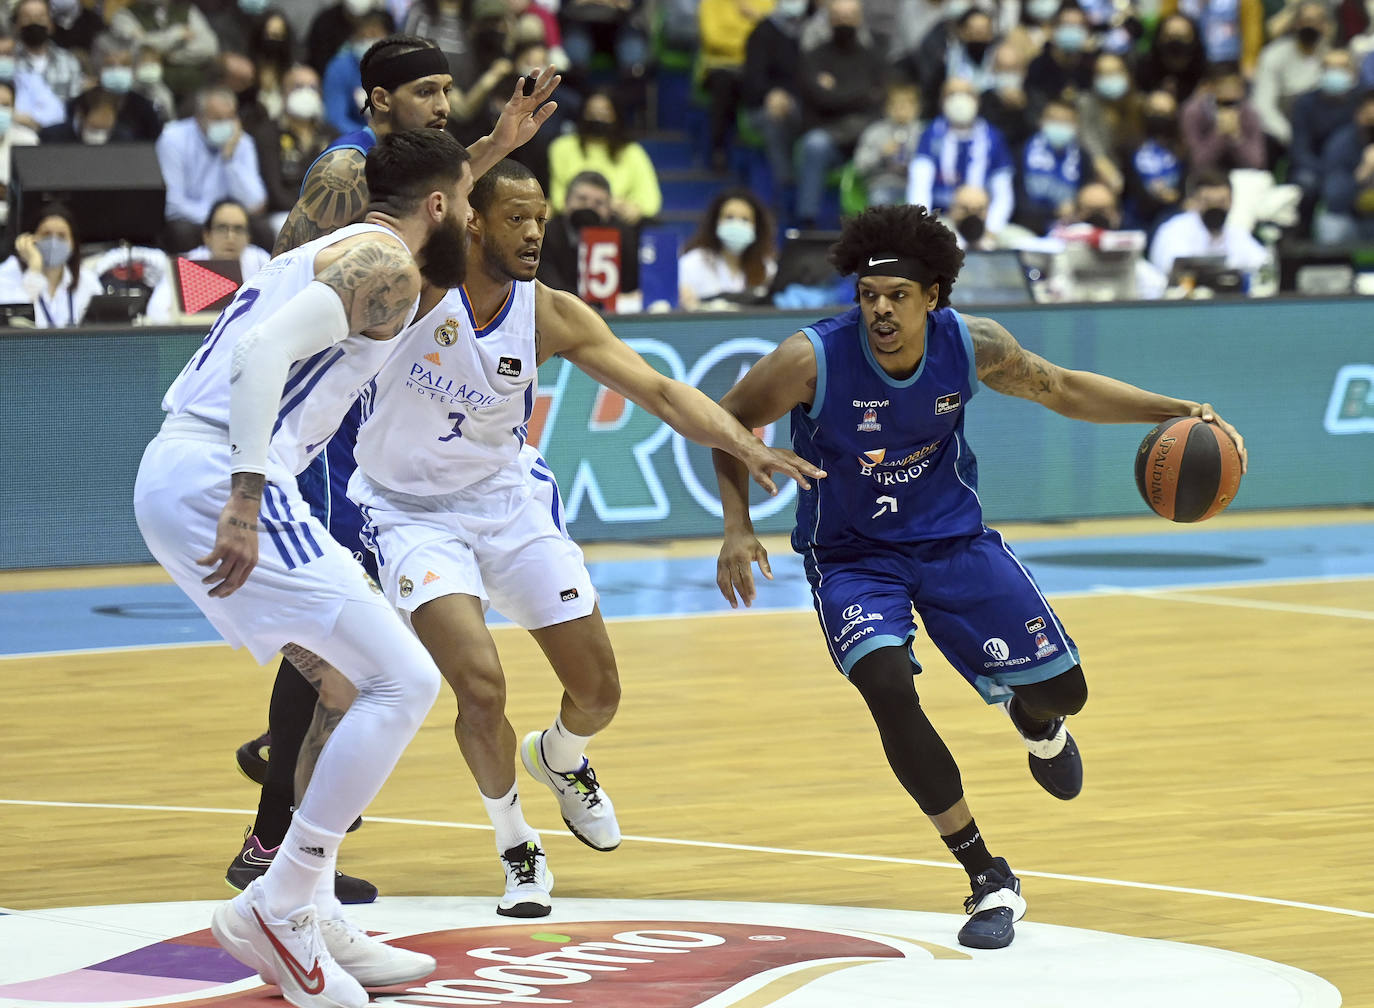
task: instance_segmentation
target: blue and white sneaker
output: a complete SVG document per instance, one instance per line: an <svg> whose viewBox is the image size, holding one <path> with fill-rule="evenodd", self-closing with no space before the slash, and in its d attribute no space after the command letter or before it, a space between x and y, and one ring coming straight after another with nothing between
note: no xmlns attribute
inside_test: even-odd
<svg viewBox="0 0 1374 1008"><path fill-rule="evenodd" d="M1004 858L996 858L990 868L976 876L972 881L972 895L965 900L965 911L971 916L958 933L958 943L967 947L983 949L1000 949L1010 945L1014 937L1014 923L1024 917L1027 905L1020 893L1020 880L1012 872Z"/></svg>

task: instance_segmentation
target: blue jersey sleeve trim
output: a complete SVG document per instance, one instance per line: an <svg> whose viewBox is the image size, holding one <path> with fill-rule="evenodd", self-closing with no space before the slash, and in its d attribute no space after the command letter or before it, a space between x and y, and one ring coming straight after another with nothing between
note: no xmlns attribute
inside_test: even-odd
<svg viewBox="0 0 1374 1008"><path fill-rule="evenodd" d="M969 377L969 399L979 390L979 383L974 350L971 335L965 319L960 312L954 311L953 313L957 323L968 361Z"/></svg>
<svg viewBox="0 0 1374 1008"><path fill-rule="evenodd" d="M813 327L808 326L800 330L810 340L816 359L817 379L814 400L806 414L810 419L818 419L825 400L827 371L824 346L820 336Z"/></svg>

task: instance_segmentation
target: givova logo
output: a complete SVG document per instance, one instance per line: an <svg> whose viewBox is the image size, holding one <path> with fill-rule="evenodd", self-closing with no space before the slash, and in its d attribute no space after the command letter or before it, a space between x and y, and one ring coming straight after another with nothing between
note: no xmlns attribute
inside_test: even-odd
<svg viewBox="0 0 1374 1008"><path fill-rule="evenodd" d="M889 910L771 904L558 900L553 915L536 922L496 925L491 899L391 899L354 909L357 922L396 944L435 956L438 969L423 981L373 994L373 1004L400 1007L564 1005L585 1008L823 1008L914 1003L941 1005L1012 1004L1052 1004L1059 1008L1156 1008L1229 1005L1241 991L1247 1008L1337 1008L1341 996L1327 981L1290 967L1217 949L1023 922L1010 949L989 951L960 948L954 941L962 916ZM280 993L220 949L205 930L214 903L183 903L142 906L108 906L0 916L0 942L9 954L0 963L0 1008L33 1008L80 1003L92 1008L222 1005L281 1008Z"/></svg>

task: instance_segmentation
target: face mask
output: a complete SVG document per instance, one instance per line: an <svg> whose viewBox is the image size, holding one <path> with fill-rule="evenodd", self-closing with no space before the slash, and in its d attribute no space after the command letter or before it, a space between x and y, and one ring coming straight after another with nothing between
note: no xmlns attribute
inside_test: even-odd
<svg viewBox="0 0 1374 1008"><path fill-rule="evenodd" d="M1119 100L1126 94L1129 88L1129 81L1126 76L1114 74L1097 78L1095 82L1095 89L1102 98L1111 101Z"/></svg>
<svg viewBox="0 0 1374 1008"><path fill-rule="evenodd" d="M585 120L580 127L580 133L586 137L596 139L606 139L611 133L614 127L611 123L598 120Z"/></svg>
<svg viewBox="0 0 1374 1008"><path fill-rule="evenodd" d="M857 43L858 37L857 27L850 25L837 25L832 27L832 40L837 47L844 48L851 48Z"/></svg>
<svg viewBox="0 0 1374 1008"><path fill-rule="evenodd" d="M965 42L964 47L971 61L978 64L982 63L992 43L984 41Z"/></svg>
<svg viewBox="0 0 1374 1008"><path fill-rule="evenodd" d="M994 75L994 88L999 91L1010 92L1018 91L1022 88L1023 79L1021 74L1013 72L1002 72Z"/></svg>
<svg viewBox="0 0 1374 1008"><path fill-rule="evenodd" d="M1086 46L1087 40L1087 31L1084 27L1077 24L1070 23L1061 25L1055 28L1053 34L1053 40L1056 47L1067 52L1082 52Z"/></svg>
<svg viewBox="0 0 1374 1008"><path fill-rule="evenodd" d="M229 141L234 132L235 124L233 120L218 120L208 124L205 129L206 140L212 147L219 148Z"/></svg>
<svg viewBox="0 0 1374 1008"><path fill-rule="evenodd" d="M288 62L290 54L287 39L267 38L260 43L259 50L262 56L273 62Z"/></svg>
<svg viewBox="0 0 1374 1008"><path fill-rule="evenodd" d="M779 14L785 17L794 18L803 16L806 12L808 7L808 0L779 0L775 9Z"/></svg>
<svg viewBox="0 0 1374 1008"><path fill-rule="evenodd" d="M347 12L354 17L359 17L372 9L373 5L372 0L343 0L343 4Z"/></svg>
<svg viewBox="0 0 1374 1008"><path fill-rule="evenodd" d="M1102 230L1114 230L1113 224L1104 211L1095 211L1083 217L1083 223Z"/></svg>
<svg viewBox="0 0 1374 1008"><path fill-rule="evenodd" d="M7 80L13 80L15 72L15 60L10 56L4 56L0 58L0 79Z"/></svg>
<svg viewBox="0 0 1374 1008"><path fill-rule="evenodd" d="M738 255L753 244L756 236L755 229L752 223L739 219L733 218L719 222L716 229L716 236L727 250L733 254Z"/></svg>
<svg viewBox="0 0 1374 1008"><path fill-rule="evenodd" d="M983 217L976 215L971 215L965 217L957 223L957 230L967 244L972 245L980 241L986 232L986 223Z"/></svg>
<svg viewBox="0 0 1374 1008"><path fill-rule="evenodd" d="M148 86L154 86L160 84L162 80L162 65L157 62L145 62L135 69L134 75L138 83Z"/></svg>
<svg viewBox="0 0 1374 1008"><path fill-rule="evenodd" d="M0 106L0 136L8 132L12 123L13 111L12 107L8 106Z"/></svg>
<svg viewBox="0 0 1374 1008"><path fill-rule="evenodd" d="M36 246L40 254L44 268L51 269L66 264L72 253L72 244L66 239L60 236L48 235L37 239Z"/></svg>
<svg viewBox="0 0 1374 1008"><path fill-rule="evenodd" d="M82 128L81 135L82 143L89 145L103 145L108 142L111 131L107 129L88 128Z"/></svg>
<svg viewBox="0 0 1374 1008"><path fill-rule="evenodd" d="M1058 11L1060 6L1059 0L1029 0L1026 8L1030 16L1034 21L1043 23L1052 19Z"/></svg>
<svg viewBox="0 0 1374 1008"><path fill-rule="evenodd" d="M579 231L584 228L601 226L606 222L594 209L587 207L582 207L572 211L568 215L569 224L575 229Z"/></svg>
<svg viewBox="0 0 1374 1008"><path fill-rule="evenodd" d="M50 36L47 26L40 23L32 23L19 28L17 34L25 46L31 49L38 48L44 45Z"/></svg>
<svg viewBox="0 0 1374 1008"><path fill-rule="evenodd" d="M242 12L250 16L257 16L263 13L269 5L268 0L239 0L239 7Z"/></svg>
<svg viewBox="0 0 1374 1008"><path fill-rule="evenodd" d="M131 89L134 77L133 68L128 66L110 66L102 69L100 75L101 85L105 88L118 94L125 94Z"/></svg>
<svg viewBox="0 0 1374 1008"><path fill-rule="evenodd" d="M1219 234L1223 229L1228 212L1226 209L1213 207L1202 211L1200 216L1207 230L1213 234Z"/></svg>
<svg viewBox="0 0 1374 1008"><path fill-rule="evenodd" d="M947 96L942 105L942 111L946 119L957 128L964 128L972 124L977 114L977 101L973 96L966 93L961 92Z"/></svg>
<svg viewBox="0 0 1374 1008"><path fill-rule="evenodd" d="M1319 28L1311 26L1303 26L1296 31L1296 35L1297 39L1302 46L1309 48L1313 47L1320 41L1322 33ZM23 28L20 32L23 39Z"/></svg>
<svg viewBox="0 0 1374 1008"><path fill-rule="evenodd" d="M286 113L290 116L303 120L315 120L321 118L323 111L323 104L321 94L312 87L298 87L290 92L286 97L284 105Z"/></svg>
<svg viewBox="0 0 1374 1008"><path fill-rule="evenodd" d="M1320 81L1320 87L1323 92L1333 95L1345 94L1353 89L1355 82L1354 75L1345 69L1337 68L1330 68L1323 71Z"/></svg>
<svg viewBox="0 0 1374 1008"><path fill-rule="evenodd" d="M1068 146L1076 137L1077 129L1073 124L1054 121L1045 123L1042 127L1042 134L1051 147L1061 150Z"/></svg>

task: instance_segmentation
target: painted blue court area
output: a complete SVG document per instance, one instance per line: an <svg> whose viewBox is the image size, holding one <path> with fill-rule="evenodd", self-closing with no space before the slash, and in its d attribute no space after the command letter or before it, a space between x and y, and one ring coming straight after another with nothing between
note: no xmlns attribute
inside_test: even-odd
<svg viewBox="0 0 1374 1008"><path fill-rule="evenodd" d="M1172 529L1145 535L1057 538L1011 543L1049 596L1101 591L1178 588L1374 576L1374 518L1369 522L1259 529ZM186 596L173 585L134 585L0 593L0 654L12 655L218 642L218 635ZM610 619L726 612L730 610L715 586L715 556L662 558L646 547L644 557L590 564L591 575L600 592L602 611ZM770 556L775 581L761 583L755 611L810 609L810 599L799 557L787 551ZM493 612L492 623L505 622Z"/></svg>

